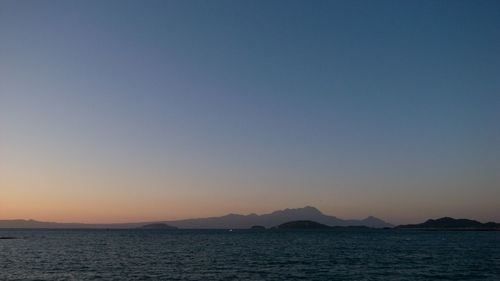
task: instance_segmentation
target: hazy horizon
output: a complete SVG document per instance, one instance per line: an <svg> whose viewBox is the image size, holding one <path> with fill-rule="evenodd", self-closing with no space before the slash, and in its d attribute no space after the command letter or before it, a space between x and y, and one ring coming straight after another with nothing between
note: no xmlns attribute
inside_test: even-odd
<svg viewBox="0 0 500 281"><path fill-rule="evenodd" d="M91 224L100 224L104 225L111 224L130 224L139 223L170 222L186 220L211 218L220 217L233 214L234 215L241 215L245 216L252 215L258 215L258 216L271 214L276 211L282 211L290 209L295 210L310 207L317 208L313 206L307 205L308 206L277 209L261 213L257 213L253 212L249 213L244 213L232 212L221 214L189 217L183 217L167 219L150 219L114 221L70 221L72 220L65 221L43 220L32 218L20 218L0 219L0 221L18 220L33 221L51 223L62 223ZM439 216L409 220L408 219L397 222L390 221L383 218L371 215L367 215L363 217L340 217L333 214L326 213L319 209L318 209L323 215L332 216L344 220L361 220L373 217L379 219L395 226L404 224L421 223L431 219L439 219L445 217L449 217L451 216L443 215ZM468 217L455 217L455 219L468 219L477 220L483 223L490 222L494 221L486 221Z"/></svg>
<svg viewBox="0 0 500 281"><path fill-rule="evenodd" d="M374 216L395 224L412 223L443 216L500 222L500 38L500 1L57 1L0 1L0 6L0 219L33 219L43 221L97 223L151 221L252 213L262 214L281 209L314 206L326 214L346 219L359 219Z"/></svg>
<svg viewBox="0 0 500 281"><path fill-rule="evenodd" d="M101 224L127 223L133 223L154 222L171 221L184 220L205 218L226 216L231 214L242 215L246 216L247 215L261 215L270 214L276 211L282 211L292 209L292 210L303 209L308 207L312 207L320 211L322 214L327 215L336 216L334 215L325 213L313 206L307 205L305 206L288 208L271 210L271 211L260 213L250 212L252 213L243 213L231 212L222 214L212 215L208 215L197 217L183 217L179 218L167 219L147 220L149 219L134 221L113 221L91 222L69 221L47 221L30 218L23 218L5 219L8 220L30 220L47 222L66 223L86 223L90 224L94 223ZM360 219L358 220L365 219L372 216L368 215L364 217L354 218L347 218L337 217L340 219Z"/></svg>

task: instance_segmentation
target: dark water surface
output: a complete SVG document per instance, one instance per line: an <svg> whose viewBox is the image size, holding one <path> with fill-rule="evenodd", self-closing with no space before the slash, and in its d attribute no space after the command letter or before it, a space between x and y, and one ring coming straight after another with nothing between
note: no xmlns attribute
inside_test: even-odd
<svg viewBox="0 0 500 281"><path fill-rule="evenodd" d="M0 280L500 280L500 232L432 232L404 230L347 230L325 231L242 231L201 230L197 231L183 230L175 231L157 230L0 230L0 236L20 238L0 240Z"/></svg>

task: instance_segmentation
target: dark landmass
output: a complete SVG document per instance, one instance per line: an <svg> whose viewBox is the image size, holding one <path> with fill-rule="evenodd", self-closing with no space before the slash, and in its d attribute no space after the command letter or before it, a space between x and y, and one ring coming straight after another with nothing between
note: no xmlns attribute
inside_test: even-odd
<svg viewBox="0 0 500 281"><path fill-rule="evenodd" d="M174 230L179 228L172 226L171 226L164 223L153 223L151 224L147 224L140 227L138 228L141 229L163 229Z"/></svg>
<svg viewBox="0 0 500 281"><path fill-rule="evenodd" d="M0 240L4 240L17 239L16 237L5 236L1 236L3 237L0 237Z"/></svg>
<svg viewBox="0 0 500 281"><path fill-rule="evenodd" d="M392 225L384 221L374 217L368 217L362 220L344 220L333 216L325 215L317 209L308 205L307 207L295 209L285 209L262 215L252 214L247 215L233 214L217 217L171 221L165 221L165 223L181 228L187 228L191 229L195 228L202 229L214 228L231 229L247 229L255 225L260 225L266 228L270 228L287 222L301 220L309 220L314 221L331 226L366 226L378 228L387 227L392 227Z"/></svg>
<svg viewBox="0 0 500 281"><path fill-rule="evenodd" d="M248 229L256 225L262 226L266 228L270 228L290 221L309 220L330 226L364 226L376 228L392 227L392 225L380 219L371 216L361 220L346 220L324 214L314 207L308 206L303 208L278 210L271 213L259 215L255 214L244 215L236 214L230 214L223 216L215 217L153 222L126 223L118 224L92 224L44 222L32 220L0 220L0 228L45 228L50 229L54 228L63 229L85 228L108 229L124 229L137 228L147 224L162 223L182 229Z"/></svg>
<svg viewBox="0 0 500 281"><path fill-rule="evenodd" d="M306 220L302 220L300 221L293 221L281 224L276 228L281 229L330 229L331 227L327 225L319 223L314 221Z"/></svg>
<svg viewBox="0 0 500 281"><path fill-rule="evenodd" d="M492 222L484 223L475 220L465 219L456 219L449 217L444 217L437 219L430 219L423 223L419 224L413 224L403 225L397 226L397 228L404 229L413 229L436 230L467 230L490 231L500 231L500 224Z"/></svg>
<svg viewBox="0 0 500 281"><path fill-rule="evenodd" d="M259 225L255 225L253 226L249 229L256 230L263 230L267 229L263 226Z"/></svg>
<svg viewBox="0 0 500 281"><path fill-rule="evenodd" d="M330 228L334 229L373 229L372 227L364 226L334 226ZM377 228L380 229L393 229L391 228Z"/></svg>
<svg viewBox="0 0 500 281"><path fill-rule="evenodd" d="M155 222L132 223L103 224L96 224L74 223L66 223L48 222L32 220L26 220L19 219L15 220L0 220L0 229L125 229L136 228L149 223L153 223Z"/></svg>

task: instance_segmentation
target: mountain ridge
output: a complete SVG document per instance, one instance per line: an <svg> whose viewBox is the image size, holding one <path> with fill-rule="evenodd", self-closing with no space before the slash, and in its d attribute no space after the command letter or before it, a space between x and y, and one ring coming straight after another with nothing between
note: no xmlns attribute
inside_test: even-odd
<svg viewBox="0 0 500 281"><path fill-rule="evenodd" d="M154 221L130 223L95 224L77 223L67 223L47 222L32 220L0 220L0 228L135 228L154 223L163 223L175 227L183 229L225 229L230 228L239 229L247 229L255 225L261 225L267 228L276 226L290 221L305 220L310 220L330 226L365 226L378 228L394 226L376 217L370 216L362 220L348 219L341 219L337 217L324 214L316 208L311 206L306 206L302 208L288 208L281 210L277 210L270 213L258 215L254 213L246 215L231 213L223 216L162 221Z"/></svg>
<svg viewBox="0 0 500 281"><path fill-rule="evenodd" d="M215 217L192 219L169 221L165 221L167 224L181 228L242 228L246 229L254 225L261 225L267 228L273 227L290 221L303 220L310 220L330 226L364 226L381 228L384 227L392 227L392 225L380 219L374 217L370 220L366 220L370 217L360 220L356 220L350 219L346 220L324 214L316 208L311 206L306 206L302 208L288 208L281 210L277 210L270 213L259 215L254 214L244 215L236 215L232 217L228 215L220 217ZM238 220L232 220L236 216Z"/></svg>

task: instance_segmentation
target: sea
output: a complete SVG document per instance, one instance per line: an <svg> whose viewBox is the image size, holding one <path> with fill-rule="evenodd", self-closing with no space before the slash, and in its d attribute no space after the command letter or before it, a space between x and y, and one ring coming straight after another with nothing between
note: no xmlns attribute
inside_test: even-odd
<svg viewBox="0 0 500 281"><path fill-rule="evenodd" d="M388 230L355 229L351 230L135 230L0 230L0 237L13 237L17 239L0 239L0 280L310 280L500 280L500 232Z"/></svg>

